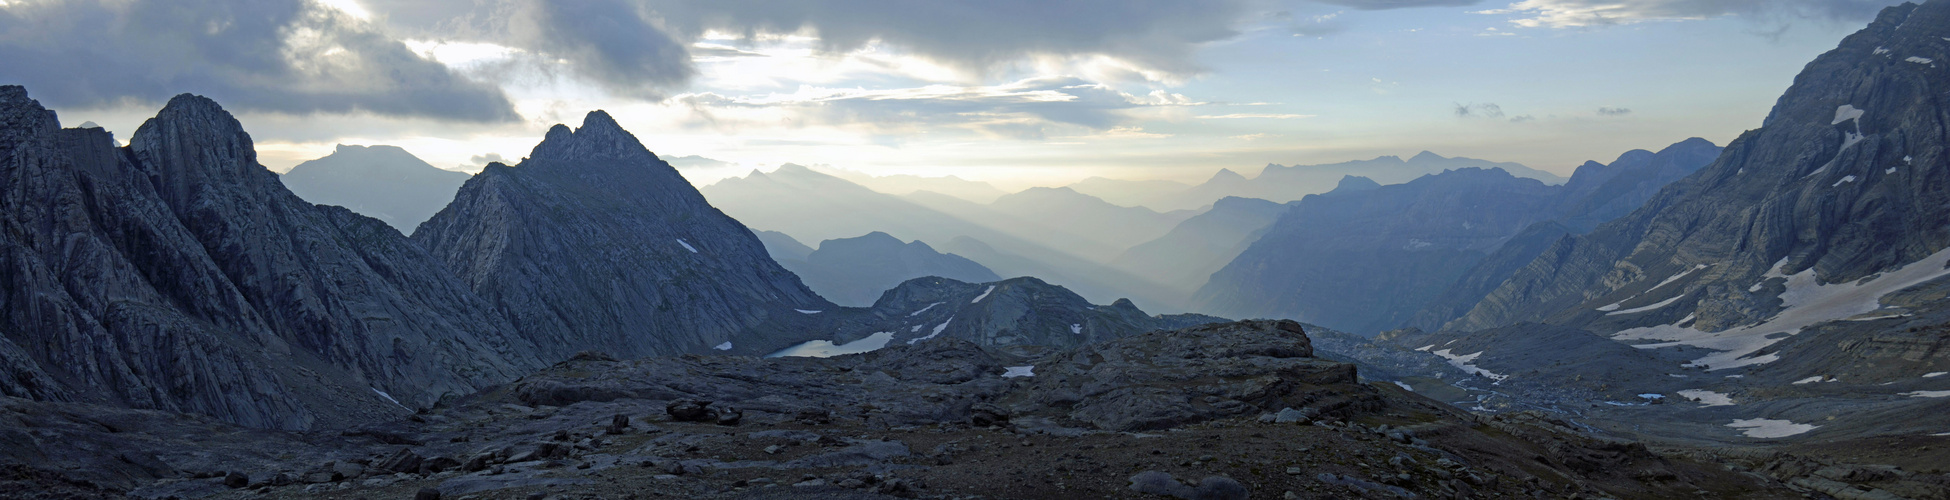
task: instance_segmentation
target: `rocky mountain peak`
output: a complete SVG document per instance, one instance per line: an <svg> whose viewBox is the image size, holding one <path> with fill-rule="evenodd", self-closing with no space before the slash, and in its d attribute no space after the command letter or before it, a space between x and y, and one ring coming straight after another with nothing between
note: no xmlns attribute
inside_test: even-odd
<svg viewBox="0 0 1950 500"><path fill-rule="evenodd" d="M533 159L576 160L610 159L628 161L637 161L655 157L634 135L625 130L608 114L600 109L587 113L581 126L573 130L561 123L550 128L543 141L534 148L529 156Z"/></svg>
<svg viewBox="0 0 1950 500"><path fill-rule="evenodd" d="M1447 158L1429 151L1424 150L1406 161L1410 163L1433 162L1447 160Z"/></svg>
<svg viewBox="0 0 1950 500"><path fill-rule="evenodd" d="M1381 184L1368 177L1349 175L1345 175L1339 182L1336 188L1329 192L1351 192L1371 190L1380 188Z"/></svg>

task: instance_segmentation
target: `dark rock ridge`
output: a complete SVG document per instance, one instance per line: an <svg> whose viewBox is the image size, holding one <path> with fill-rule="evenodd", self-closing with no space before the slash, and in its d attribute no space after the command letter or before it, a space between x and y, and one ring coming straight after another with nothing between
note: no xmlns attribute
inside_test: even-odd
<svg viewBox="0 0 1950 500"><path fill-rule="evenodd" d="M1594 220L1614 217L1625 207L1636 206L1659 187L1707 163L1719 149L1702 139L1690 139L1656 153L1631 151L1610 165L1588 164L1566 185L1550 186L1536 180L1515 177L1500 169L1460 168L1401 184L1373 187L1349 178L1337 190L1296 201L1234 260L1213 274L1193 297L1193 309L1230 317L1286 317L1365 335L1433 317L1454 317L1488 292L1520 263L1530 261L1552 237L1577 231Z"/></svg>
<svg viewBox="0 0 1950 500"><path fill-rule="evenodd" d="M446 206L460 186L469 178L468 174L436 168L398 147L382 145L364 146L340 144L331 155L301 163L278 178L295 194L314 204L343 206L355 212L381 220L408 235L421 223Z"/></svg>
<svg viewBox="0 0 1950 500"><path fill-rule="evenodd" d="M946 278L927 277L910 280L884 293L871 308L848 308L819 314L837 326L831 342L842 344L884 332L892 334L887 345L912 344L938 338L955 338L986 346L1021 346L1033 349L1064 348L1121 338L1157 330L1173 329L1227 320L1199 314L1148 315L1128 300L1118 300L1109 305L1095 305L1070 290L1028 276L987 283L969 283Z"/></svg>
<svg viewBox="0 0 1950 500"><path fill-rule="evenodd" d="M1781 311L1782 277L1811 270L1818 283L1845 283L1897 269L1950 247L1950 184L1945 126L1950 110L1941 97L1950 86L1945 37L1950 37L1950 3L1936 1L1888 8L1869 27L1844 39L1838 48L1817 58L1798 76L1759 129L1742 134L1714 163L1666 188L1638 210L1582 236L1562 239L1448 327L1474 329L1523 321L1542 321L1579 326L1606 333L1632 327L1675 323L1691 314L1685 326L1705 331L1720 331L1761 322ZM1622 311L1663 303L1667 305L1632 314L1610 314L1596 309L1617 303ZM1707 266L1678 280L1667 280L1700 266Z"/></svg>
<svg viewBox="0 0 1950 500"><path fill-rule="evenodd" d="M517 382L408 419L372 424L332 435L248 431L168 414L0 398L0 424L33 431L0 434L1 495L129 496L139 498L293 498L322 495L375 498L523 498L566 490L608 497L651 491L682 498L958 498L1122 497L1138 482L1197 497L1365 498L1390 492L1409 497L1771 498L1790 493L1777 482L1657 454L1642 446L1589 438L1555 419L1532 416L1478 418L1387 385L1361 384L1353 366L1317 358L1300 324L1262 320L1157 332L1029 357L949 338L826 359L670 355L623 361L582 355Z"/></svg>
<svg viewBox="0 0 1950 500"><path fill-rule="evenodd" d="M776 348L806 340L793 337L810 328L808 316L794 311L833 308L770 257L758 238L746 227L711 206L675 169L654 155L603 111L590 112L578 130L557 124L517 167L493 163L462 186L454 202L420 227L412 236L536 345L542 358L559 361L580 350L597 350L622 357L707 351L726 344Z"/></svg>
<svg viewBox="0 0 1950 500"><path fill-rule="evenodd" d="M103 129L59 129L56 117L16 86L0 87L0 282L0 394L44 400L85 402L204 414L246 426L303 429L383 418L512 379L540 364L529 345L424 251L384 223L339 208L316 206L297 198L256 161L251 141L234 118L206 97L179 95L119 149Z"/></svg>
<svg viewBox="0 0 1950 500"><path fill-rule="evenodd" d="M869 306L886 291L906 281L916 278L933 276L968 282L997 282L1002 278L980 264L958 255L939 253L922 241L904 242L883 232L874 232L860 237L827 240L820 243L818 250L810 252L800 260L779 260L780 264L800 277L811 290L840 305L860 307Z"/></svg>

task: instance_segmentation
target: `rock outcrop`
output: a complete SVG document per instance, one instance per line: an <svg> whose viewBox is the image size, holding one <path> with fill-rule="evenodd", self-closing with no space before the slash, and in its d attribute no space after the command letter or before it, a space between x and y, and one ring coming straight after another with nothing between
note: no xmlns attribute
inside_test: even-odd
<svg viewBox="0 0 1950 500"><path fill-rule="evenodd" d="M136 131L127 147L117 148L108 132L98 129L65 129L19 86L0 87L0 268L0 362L0 390L6 395L45 400L89 402L202 414L249 426L301 429L400 414L507 380L540 365L528 345L426 253L383 223L334 207L317 207L296 197L256 161L250 138L230 115L207 98L182 94Z"/></svg>
<svg viewBox="0 0 1950 500"><path fill-rule="evenodd" d="M742 224L712 207L684 178L601 111L589 113L578 130L557 124L519 166L491 164L462 187L453 204L422 225L412 236L538 347L540 357L556 362L582 350L597 350L623 358L732 348L775 349L801 341L818 323L796 310L826 310L835 306L806 288L797 277L774 261L756 236Z"/></svg>
<svg viewBox="0 0 1950 500"><path fill-rule="evenodd" d="M874 341L886 345L918 344L944 338L960 339L985 347L1020 347L1032 349L1066 348L1127 337L1153 331L1174 329L1227 320L1199 314L1148 315L1128 300L1118 300L1109 305L1095 305L1067 289L1030 276L986 283L969 283L938 277L912 279L884 293L871 308L846 308L817 314L834 326L831 343L842 344L878 336Z"/></svg>

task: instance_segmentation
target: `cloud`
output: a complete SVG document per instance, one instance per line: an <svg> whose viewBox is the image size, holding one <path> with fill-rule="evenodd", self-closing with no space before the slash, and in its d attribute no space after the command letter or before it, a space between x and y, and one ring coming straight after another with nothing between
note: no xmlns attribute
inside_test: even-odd
<svg viewBox="0 0 1950 500"><path fill-rule="evenodd" d="M1313 0L1322 3L1343 6L1363 10L1384 10L1405 8L1466 6L1480 3L1481 0Z"/></svg>
<svg viewBox="0 0 1950 500"><path fill-rule="evenodd" d="M1210 115L1196 117L1202 119L1301 119L1314 117L1316 115L1294 114L1260 114L1242 113L1240 114Z"/></svg>
<svg viewBox="0 0 1950 500"><path fill-rule="evenodd" d="M1762 18L1813 18L1852 22L1872 19L1880 9L1897 4L1903 0L1522 0L1502 9L1483 10L1477 13L1515 15L1511 22L1519 26L1563 28L1618 25L1654 21L1695 20L1734 15Z"/></svg>
<svg viewBox="0 0 1950 500"><path fill-rule="evenodd" d="M666 162L679 169L733 167L737 164L720 160L694 155L663 158Z"/></svg>
<svg viewBox="0 0 1950 500"><path fill-rule="evenodd" d="M1597 114L1604 116L1623 116L1632 113L1632 110L1627 108L1609 107L1602 107L1597 110Z"/></svg>
<svg viewBox="0 0 1950 500"><path fill-rule="evenodd" d="M465 78L437 62L425 58L344 11L303 0L74 0L70 1L12 1L0 9L0 81L23 84L40 99L55 107L103 107L129 103L155 104L184 91L208 95L234 110L288 113L359 113L476 122L509 122L518 118L510 101L498 87Z"/></svg>
<svg viewBox="0 0 1950 500"><path fill-rule="evenodd" d="M1477 117L1490 118L1501 118L1505 116L1505 113L1499 105L1494 103L1481 103L1461 104L1459 103L1454 105L1454 112L1457 117L1462 118L1473 118Z"/></svg>
<svg viewBox="0 0 1950 500"><path fill-rule="evenodd" d="M690 109L696 124L731 129L784 122L800 125L824 125L858 129L877 134L907 134L922 128L945 130L959 129L1008 138L1041 139L1064 129L1104 132L1126 126L1138 119L1132 113L1141 109L1181 109L1202 103L1182 103L1156 94L1141 96L1116 91L1106 86L1072 77L1042 77L991 86L931 85L911 88L877 89L803 87L793 93L729 96L708 92L674 96L666 103Z"/></svg>
<svg viewBox="0 0 1950 500"><path fill-rule="evenodd" d="M497 153L487 153L483 155L477 155L471 156L468 163L459 166L463 169L473 171L480 170L490 163L500 162L505 164L510 162L501 155Z"/></svg>
<svg viewBox="0 0 1950 500"><path fill-rule="evenodd" d="M1510 122L1515 123L1524 123L1534 121L1537 119L1532 115L1520 115L1510 118Z"/></svg>
<svg viewBox="0 0 1950 500"><path fill-rule="evenodd" d="M437 3L403 0L368 0L364 3L394 29L418 38L454 39L501 44L528 50L542 61L566 60L568 69L614 92L640 96L681 89L697 72L691 63L700 49L689 44L712 34L730 34L748 43L790 35L815 38L817 50L830 54L852 52L878 43L975 74L990 74L1034 57L1109 57L1139 69L1131 73L1147 78L1189 76L1203 71L1192 57L1200 45L1237 36L1234 25L1251 17L1253 0L1186 2L1174 0L941 0L891 3L881 0L805 0L786 2L770 0L484 0Z"/></svg>

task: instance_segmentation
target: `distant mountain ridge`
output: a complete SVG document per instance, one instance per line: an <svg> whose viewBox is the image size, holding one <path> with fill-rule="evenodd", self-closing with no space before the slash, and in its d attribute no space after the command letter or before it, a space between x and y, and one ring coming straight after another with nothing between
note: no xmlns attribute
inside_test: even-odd
<svg viewBox="0 0 1950 500"><path fill-rule="evenodd" d="M1296 201L1237 258L1217 271L1193 297L1193 309L1225 316L1290 318L1351 332L1370 334L1415 321L1430 304L1464 302L1487 293L1480 283L1510 271L1508 265L1483 267L1479 263L1522 261L1540 250L1535 241L1577 231L1565 225L1607 216L1650 196L1654 188L1684 175L1711 160L1718 148L1705 140L1689 139L1656 153L1634 150L1609 166L1588 165L1569 183L1552 187L1534 179L1518 178L1501 169L1466 168L1423 177L1403 184L1376 186L1373 180L1345 176L1335 190Z"/></svg>
<svg viewBox="0 0 1950 500"><path fill-rule="evenodd" d="M383 145L362 146L340 144L327 156L301 163L280 176L280 180L295 194L314 204L343 206L361 214L384 221L404 234L411 234L418 225L446 206L463 183L469 178L469 174L436 168L398 147Z"/></svg>
<svg viewBox="0 0 1950 500"><path fill-rule="evenodd" d="M931 276L971 282L992 282L1002 280L994 272L973 261L957 255L939 253L922 241L906 242L882 232L874 232L858 237L822 241L818 248L800 259L780 260L780 264L800 277L812 291L842 306L864 307L872 305L883 293L908 280Z"/></svg>
<svg viewBox="0 0 1950 500"><path fill-rule="evenodd" d="M1256 198L1282 203L1299 200L1307 195L1323 193L1335 188L1339 180L1347 176L1365 177L1381 184L1400 184L1425 176L1463 168L1501 169L1517 177L1535 179L1548 184L1563 184L1567 178L1512 162L1497 162L1460 157L1444 157L1426 150L1406 160L1394 155L1330 164L1288 166L1268 163L1256 177L1249 178L1230 169L1222 169L1203 183L1191 186L1163 181L1129 181L1093 178L1069 186L1079 192L1088 193L1122 205L1149 207L1161 211L1202 208L1226 197Z"/></svg>

